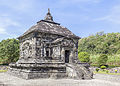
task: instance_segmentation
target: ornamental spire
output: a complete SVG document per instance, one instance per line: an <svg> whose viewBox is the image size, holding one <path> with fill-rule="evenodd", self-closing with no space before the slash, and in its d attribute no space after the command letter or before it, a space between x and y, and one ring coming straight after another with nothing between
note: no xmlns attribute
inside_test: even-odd
<svg viewBox="0 0 120 86"><path fill-rule="evenodd" d="M49 7L48 9L48 13L46 15L44 20L51 21L53 21L53 17L51 15Z"/></svg>

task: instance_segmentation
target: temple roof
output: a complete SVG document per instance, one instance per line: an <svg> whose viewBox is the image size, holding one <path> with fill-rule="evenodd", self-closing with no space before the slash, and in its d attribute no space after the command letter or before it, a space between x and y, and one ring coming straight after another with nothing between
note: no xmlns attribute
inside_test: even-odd
<svg viewBox="0 0 120 86"><path fill-rule="evenodd" d="M23 36L17 37L20 38L32 32L38 32L47 33L61 35L69 38L73 37L71 38L78 38L79 40L79 37L73 34L71 31L64 27L60 25L60 24L53 21L53 16L52 18L49 8L48 11L47 15L46 15L44 20L42 20L38 21L36 25L33 26L22 35Z"/></svg>

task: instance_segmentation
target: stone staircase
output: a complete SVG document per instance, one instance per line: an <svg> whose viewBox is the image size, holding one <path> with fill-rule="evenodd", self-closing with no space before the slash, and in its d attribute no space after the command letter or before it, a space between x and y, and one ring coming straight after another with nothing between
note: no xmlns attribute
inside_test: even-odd
<svg viewBox="0 0 120 86"><path fill-rule="evenodd" d="M93 77L93 73L88 69L90 68L83 66L78 65L80 64L66 64L66 71L69 78L80 79L92 79Z"/></svg>

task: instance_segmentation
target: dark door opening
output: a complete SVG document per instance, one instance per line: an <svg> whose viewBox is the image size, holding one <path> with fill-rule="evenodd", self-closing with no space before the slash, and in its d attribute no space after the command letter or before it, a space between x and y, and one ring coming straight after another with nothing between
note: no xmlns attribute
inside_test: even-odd
<svg viewBox="0 0 120 86"><path fill-rule="evenodd" d="M46 51L46 56L49 57L49 51Z"/></svg>
<svg viewBox="0 0 120 86"><path fill-rule="evenodd" d="M65 63L69 63L69 54L70 54L69 50L65 50Z"/></svg>

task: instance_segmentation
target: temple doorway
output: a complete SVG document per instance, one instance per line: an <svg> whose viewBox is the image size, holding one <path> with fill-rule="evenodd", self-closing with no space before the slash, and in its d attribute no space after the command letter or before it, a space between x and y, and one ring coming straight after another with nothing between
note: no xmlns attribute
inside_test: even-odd
<svg viewBox="0 0 120 86"><path fill-rule="evenodd" d="M69 63L69 59L70 51L69 50L65 50L65 63Z"/></svg>

